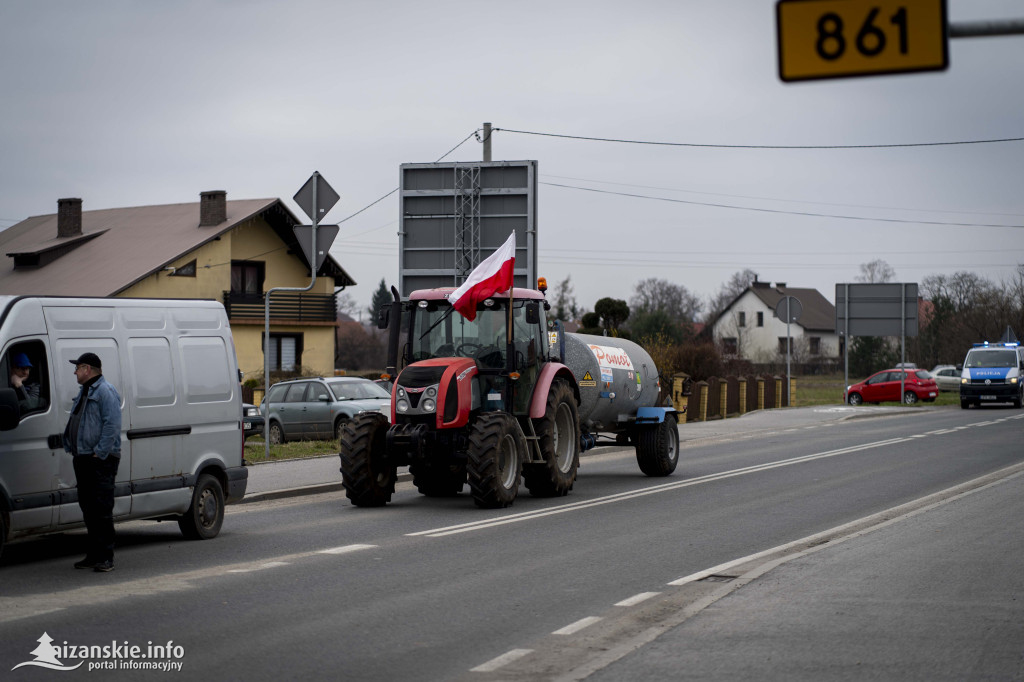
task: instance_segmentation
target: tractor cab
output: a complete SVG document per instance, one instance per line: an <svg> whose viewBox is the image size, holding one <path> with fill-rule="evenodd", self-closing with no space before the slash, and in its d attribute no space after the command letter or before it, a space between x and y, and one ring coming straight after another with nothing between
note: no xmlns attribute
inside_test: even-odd
<svg viewBox="0 0 1024 682"><path fill-rule="evenodd" d="M422 374L440 377L442 368L448 366L475 367L476 384L469 409L502 410L518 414L526 413L542 362L549 352L545 320L545 302L541 292L516 288L511 301L506 294L496 294L478 304L474 319L470 320L453 309L446 298L454 289L433 289L414 292L402 306L400 357L396 365L400 370L399 386L407 383L401 376L414 369L408 378L412 379Z"/></svg>

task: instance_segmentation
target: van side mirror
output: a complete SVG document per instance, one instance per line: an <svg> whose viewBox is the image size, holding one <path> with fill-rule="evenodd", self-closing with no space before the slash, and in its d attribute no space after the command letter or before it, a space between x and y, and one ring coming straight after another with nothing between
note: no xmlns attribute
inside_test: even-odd
<svg viewBox="0 0 1024 682"><path fill-rule="evenodd" d="M4 431L11 430L17 427L20 419L20 409L18 404L17 395L13 388L2 388L0 391L0 431Z"/></svg>
<svg viewBox="0 0 1024 682"><path fill-rule="evenodd" d="M532 325L538 324L540 319L539 312L539 306L537 302L527 302L525 308L525 319L527 324Z"/></svg>

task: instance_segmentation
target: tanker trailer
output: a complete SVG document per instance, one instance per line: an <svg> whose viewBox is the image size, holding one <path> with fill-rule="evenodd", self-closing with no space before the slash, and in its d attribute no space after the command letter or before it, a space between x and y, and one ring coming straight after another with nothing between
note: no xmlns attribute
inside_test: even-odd
<svg viewBox="0 0 1024 682"><path fill-rule="evenodd" d="M650 476L667 476L675 470L678 460L678 437L676 412L673 408L656 406L660 390L658 371L650 355L639 345L627 339L569 333L560 333L564 342L558 342L559 332L554 332L552 340L564 364L572 371L579 389L579 417L583 450L596 445L598 432L616 434L620 442L627 439L635 445L638 465L643 473Z"/></svg>

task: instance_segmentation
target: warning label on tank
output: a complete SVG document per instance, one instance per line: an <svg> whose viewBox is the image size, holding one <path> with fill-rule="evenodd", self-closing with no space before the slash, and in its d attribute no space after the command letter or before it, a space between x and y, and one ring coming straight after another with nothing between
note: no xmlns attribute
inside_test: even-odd
<svg viewBox="0 0 1024 682"><path fill-rule="evenodd" d="M587 371L584 376L579 382L579 386L584 387L596 387L596 382L593 378L589 371Z"/></svg>

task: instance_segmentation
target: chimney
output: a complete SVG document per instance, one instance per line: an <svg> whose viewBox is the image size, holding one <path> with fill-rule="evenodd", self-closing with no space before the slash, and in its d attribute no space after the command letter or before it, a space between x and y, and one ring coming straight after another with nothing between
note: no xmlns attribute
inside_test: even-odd
<svg viewBox="0 0 1024 682"><path fill-rule="evenodd" d="M82 199L78 198L65 198L63 199L58 199L58 211L57 215L58 231L58 238L73 237L82 235Z"/></svg>
<svg viewBox="0 0 1024 682"><path fill-rule="evenodd" d="M787 284L786 282L776 282L776 288L781 290L786 288Z"/></svg>
<svg viewBox="0 0 1024 682"><path fill-rule="evenodd" d="M217 225L226 221L226 191L221 190L201 192L200 213L200 220L199 227L210 226Z"/></svg>

